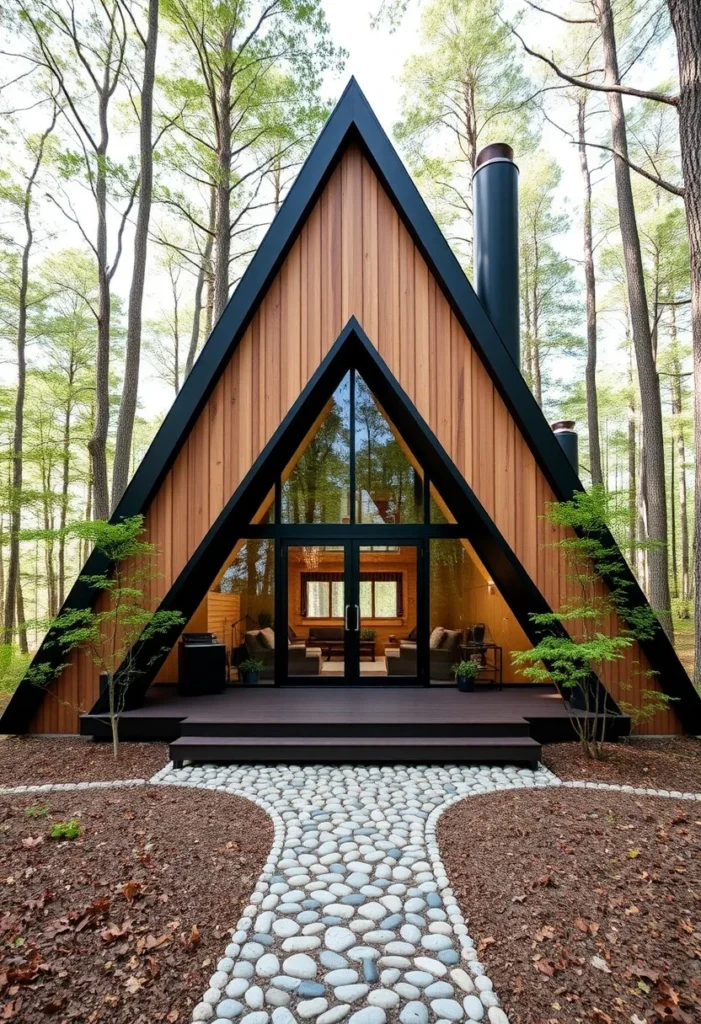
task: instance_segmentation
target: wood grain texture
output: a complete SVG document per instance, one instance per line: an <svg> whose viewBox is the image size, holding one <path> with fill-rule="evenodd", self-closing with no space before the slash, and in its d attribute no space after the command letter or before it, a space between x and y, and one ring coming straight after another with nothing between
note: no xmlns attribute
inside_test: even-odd
<svg viewBox="0 0 701 1024"><path fill-rule="evenodd" d="M392 204L359 149L352 144L341 159L193 429L146 515L147 534L160 548L160 574L149 595L154 606L175 579L351 315L355 315L403 387L552 606L567 592L562 554L543 545L557 536L543 518L553 493L482 364ZM44 698L30 727L33 732L77 732L77 707L91 707L97 692L97 673L84 656L77 655L55 686L57 699ZM643 677L650 666L636 646L626 658L603 673L614 697L640 704L642 690L657 688L656 680ZM684 731L673 709L658 714L641 728L642 733L672 733Z"/></svg>

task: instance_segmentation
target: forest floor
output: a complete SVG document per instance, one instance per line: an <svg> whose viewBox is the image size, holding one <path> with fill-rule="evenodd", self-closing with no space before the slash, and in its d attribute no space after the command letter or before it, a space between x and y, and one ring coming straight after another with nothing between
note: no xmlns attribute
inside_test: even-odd
<svg viewBox="0 0 701 1024"><path fill-rule="evenodd" d="M120 745L119 759L114 760L111 743L73 737L62 739L51 739L40 737L0 737L0 787L35 784L107 781L130 779L148 779L168 763L168 744L125 742Z"/></svg>
<svg viewBox="0 0 701 1024"><path fill-rule="evenodd" d="M150 786L137 788L57 792L0 798L0 887L3 915L0 921L0 1019L26 1022L49 1019L86 1024L185 1024L224 951L230 925L237 920L252 891L272 843L273 827L265 812L248 801L226 794ZM52 826L74 819L79 823L80 835L73 839L50 839Z"/></svg>
<svg viewBox="0 0 701 1024"><path fill-rule="evenodd" d="M439 820L438 841L449 878L466 916L481 958L513 1024L573 1024L583 1021L605 1024L620 1021L692 1024L701 1020L701 826L695 805L663 798L639 797L612 791L566 790L561 789L512 792L457 803Z"/></svg>
<svg viewBox="0 0 701 1024"><path fill-rule="evenodd" d="M594 781L641 787L689 792L701 792L701 740L691 737L673 737L660 739L632 739L626 742L604 744L605 760L595 761L587 757L578 742L543 745L542 762L562 780Z"/></svg>

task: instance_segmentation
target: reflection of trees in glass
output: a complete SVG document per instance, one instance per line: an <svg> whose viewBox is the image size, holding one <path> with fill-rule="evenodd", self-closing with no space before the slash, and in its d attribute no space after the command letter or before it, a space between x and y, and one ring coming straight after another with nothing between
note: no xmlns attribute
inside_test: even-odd
<svg viewBox="0 0 701 1024"><path fill-rule="evenodd" d="M430 619L431 629L438 625L448 628L461 628L465 614L465 590L468 577L469 557L460 539L442 539L430 541Z"/></svg>
<svg viewBox="0 0 701 1024"><path fill-rule="evenodd" d="M377 405L373 396L360 376L356 378L355 416L357 516L359 522L397 523L421 521L421 482Z"/></svg>
<svg viewBox="0 0 701 1024"><path fill-rule="evenodd" d="M247 615L258 622L261 615L266 617L266 624L271 623L274 607L274 541L270 539L257 539L244 542L231 564L225 571L220 581L219 590L223 593L237 593L241 599L240 611L242 616Z"/></svg>
<svg viewBox="0 0 701 1024"><path fill-rule="evenodd" d="M349 486L350 438L350 406L349 397L350 381L348 375L334 394L333 406L304 451L282 488L282 521L290 523L341 523L348 514L347 506Z"/></svg>

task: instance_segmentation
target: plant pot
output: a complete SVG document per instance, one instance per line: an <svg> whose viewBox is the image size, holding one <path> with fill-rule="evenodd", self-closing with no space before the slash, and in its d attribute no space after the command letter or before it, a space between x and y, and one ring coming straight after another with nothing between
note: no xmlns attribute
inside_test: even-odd
<svg viewBox="0 0 701 1024"><path fill-rule="evenodd" d="M475 682L474 677L460 675L456 677L457 685L460 692L474 692L475 686Z"/></svg>
<svg viewBox="0 0 701 1024"><path fill-rule="evenodd" d="M251 671L242 671L242 682L247 685L259 683L260 679L260 673Z"/></svg>

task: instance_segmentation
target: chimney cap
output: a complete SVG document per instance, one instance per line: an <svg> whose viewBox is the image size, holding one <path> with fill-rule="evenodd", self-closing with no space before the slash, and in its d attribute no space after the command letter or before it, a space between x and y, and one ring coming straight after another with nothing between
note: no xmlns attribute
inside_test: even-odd
<svg viewBox="0 0 701 1024"><path fill-rule="evenodd" d="M512 147L506 143L496 142L488 145L481 149L476 158L476 170L488 162L494 160L507 160L513 162L514 152Z"/></svg>
<svg viewBox="0 0 701 1024"><path fill-rule="evenodd" d="M573 432L576 424L576 420L562 420L551 424L552 431L556 433L565 431L569 431Z"/></svg>

